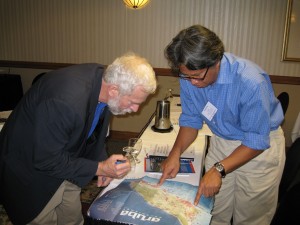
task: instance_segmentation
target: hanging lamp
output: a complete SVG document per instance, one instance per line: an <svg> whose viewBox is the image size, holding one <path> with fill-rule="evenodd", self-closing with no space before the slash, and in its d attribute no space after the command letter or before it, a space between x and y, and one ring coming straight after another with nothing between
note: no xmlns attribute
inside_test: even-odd
<svg viewBox="0 0 300 225"><path fill-rule="evenodd" d="M143 7L147 4L149 0L123 0L123 1L128 8L135 9L139 9Z"/></svg>

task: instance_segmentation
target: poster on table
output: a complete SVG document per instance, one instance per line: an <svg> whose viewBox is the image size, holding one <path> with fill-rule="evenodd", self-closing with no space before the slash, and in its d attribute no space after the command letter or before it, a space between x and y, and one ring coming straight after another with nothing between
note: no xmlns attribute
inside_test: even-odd
<svg viewBox="0 0 300 225"><path fill-rule="evenodd" d="M127 179L123 181L115 188L107 192L93 202L88 211L88 216L94 220L111 221L126 224L135 224L142 225L155 224L160 225L164 224L181 225L209 225L211 218L211 211L213 206L214 200L213 198L206 198L202 196L198 205L196 207L193 203L197 192L197 187L186 183L168 180L164 182L164 184L160 186L157 185L159 179L151 178L147 176L139 179Z"/></svg>

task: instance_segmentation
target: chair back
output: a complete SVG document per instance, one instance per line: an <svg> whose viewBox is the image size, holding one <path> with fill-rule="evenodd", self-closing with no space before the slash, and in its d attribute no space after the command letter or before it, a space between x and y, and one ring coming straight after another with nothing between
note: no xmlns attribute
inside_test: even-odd
<svg viewBox="0 0 300 225"><path fill-rule="evenodd" d="M37 82L40 78L46 74L46 72L43 72L39 74L32 80L32 85Z"/></svg>
<svg viewBox="0 0 300 225"><path fill-rule="evenodd" d="M13 110L23 96L23 88L21 78L21 76L16 74L0 74L0 111L4 111Z"/></svg>
<svg viewBox="0 0 300 225"><path fill-rule="evenodd" d="M284 116L288 108L289 104L289 94L287 92L284 92L280 93L277 97L281 104L283 110Z"/></svg>

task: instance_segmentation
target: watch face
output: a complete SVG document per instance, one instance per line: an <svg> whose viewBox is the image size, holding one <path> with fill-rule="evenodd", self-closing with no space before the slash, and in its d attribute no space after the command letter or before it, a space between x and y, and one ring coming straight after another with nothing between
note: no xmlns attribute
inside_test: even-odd
<svg viewBox="0 0 300 225"><path fill-rule="evenodd" d="M218 171L222 171L223 169L222 165L221 164L217 164L216 167L216 168Z"/></svg>
<svg viewBox="0 0 300 225"><path fill-rule="evenodd" d="M215 163L215 165L214 165L218 172L220 172L220 173L223 179L226 175L225 170L223 165L222 164L218 162L219 163Z"/></svg>

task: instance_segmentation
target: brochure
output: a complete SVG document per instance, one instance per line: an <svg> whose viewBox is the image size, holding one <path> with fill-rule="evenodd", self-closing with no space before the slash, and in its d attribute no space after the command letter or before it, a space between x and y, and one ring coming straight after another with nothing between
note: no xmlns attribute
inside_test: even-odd
<svg viewBox="0 0 300 225"><path fill-rule="evenodd" d="M110 190L94 201L87 212L89 217L94 220L115 222L123 224L144 225L156 224L161 225L169 224L176 225L209 225L211 218L211 211L213 206L214 200L213 198L206 198L202 195L197 207L193 204L197 191L197 187L186 183L168 180L162 185L158 187L157 183L160 180L146 176L139 179L127 179L123 181L115 188Z"/></svg>
<svg viewBox="0 0 300 225"><path fill-rule="evenodd" d="M144 162L145 167L144 168L145 172L161 172L161 163L168 157L166 156L161 156L151 155L146 158L145 159L145 164ZM195 170L193 165L194 159L195 158L180 158L180 168L178 173L195 173Z"/></svg>

